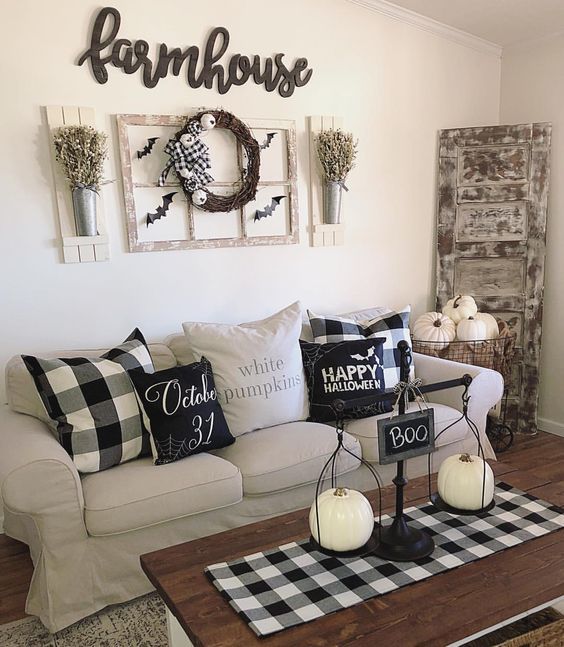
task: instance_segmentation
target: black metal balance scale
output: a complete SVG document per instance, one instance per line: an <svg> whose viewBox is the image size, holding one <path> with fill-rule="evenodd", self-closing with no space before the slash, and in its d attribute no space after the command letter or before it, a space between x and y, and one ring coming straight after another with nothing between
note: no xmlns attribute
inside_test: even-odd
<svg viewBox="0 0 564 647"><path fill-rule="evenodd" d="M432 553L435 546L432 537L425 532L409 525L404 510L404 489L408 482L405 473L405 459L417 455L428 454L434 450L434 429L429 428L429 443L419 443L419 447L398 452L383 460L382 451L386 448L379 437L380 455L380 463L397 462L397 472L393 482L396 487L396 500L395 515L390 525L377 527L371 540L362 548L347 554L375 555L389 561L414 561L426 557ZM355 399L346 403L342 400L334 400L333 405L337 418L338 447L327 462L321 473L316 492L316 501L326 469L331 465L332 486L335 486L335 462L337 454L341 449L357 458L370 469L379 486L379 477L371 465L345 448L343 444L344 422L344 414L348 408L372 405L377 402L393 401L397 400L399 416L405 416L407 398L401 393L399 398L396 392L387 392L378 395ZM473 379L469 374L465 374L460 378L418 386L417 393L423 394L463 386L467 391ZM407 342L402 341L398 344L401 360L400 381L408 386L411 361L411 350ZM320 547L313 539L316 549L335 554ZM388 423L393 418L379 422ZM407 414L407 418L416 414Z"/></svg>

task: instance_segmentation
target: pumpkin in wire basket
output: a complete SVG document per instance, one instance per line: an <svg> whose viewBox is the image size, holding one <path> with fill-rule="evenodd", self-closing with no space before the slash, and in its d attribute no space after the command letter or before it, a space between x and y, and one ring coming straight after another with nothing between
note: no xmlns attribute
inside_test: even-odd
<svg viewBox="0 0 564 647"><path fill-rule="evenodd" d="M444 349L456 338L456 324L447 316L439 312L429 312L420 316L416 321L413 328L413 332L414 336L421 340L435 344L437 349Z"/></svg>
<svg viewBox="0 0 564 647"><path fill-rule="evenodd" d="M499 371L506 381L509 377L514 350L515 336L505 321L498 320L499 336L495 338L471 341L450 341L447 346L444 342L427 341L419 338L414 326L412 343L414 352L491 369Z"/></svg>

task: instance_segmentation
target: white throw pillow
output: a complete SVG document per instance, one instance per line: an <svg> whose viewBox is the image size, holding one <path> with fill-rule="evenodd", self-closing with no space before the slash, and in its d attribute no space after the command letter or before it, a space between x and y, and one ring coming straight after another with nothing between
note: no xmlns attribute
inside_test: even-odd
<svg viewBox="0 0 564 647"><path fill-rule="evenodd" d="M302 322L301 305L297 302L264 320L238 325L185 322L183 327L188 343L199 361L203 355L212 363L217 393L232 435L237 436L258 429L305 419L308 414L308 399L299 341Z"/></svg>

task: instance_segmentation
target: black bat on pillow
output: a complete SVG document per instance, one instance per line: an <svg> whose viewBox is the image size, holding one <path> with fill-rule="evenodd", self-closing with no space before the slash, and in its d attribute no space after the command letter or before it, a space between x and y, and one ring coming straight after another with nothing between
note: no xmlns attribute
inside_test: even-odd
<svg viewBox="0 0 564 647"><path fill-rule="evenodd" d="M140 159L147 155L152 154L151 153L156 141L160 138L158 137L150 137L152 138L148 138L147 143L142 150L137 151L137 155L138 159Z"/></svg>
<svg viewBox="0 0 564 647"><path fill-rule="evenodd" d="M282 199L287 197L283 195L281 196L274 196L271 200L270 205L265 206L264 210L256 210L254 218L254 221L257 221L273 214L273 213L276 208L280 203Z"/></svg>
<svg viewBox="0 0 564 647"><path fill-rule="evenodd" d="M172 192L163 196L162 197L162 206L158 206L155 213L147 213L147 217L146 221L147 227L152 224L157 220L167 215L167 212L170 206L173 201L173 196L178 192Z"/></svg>

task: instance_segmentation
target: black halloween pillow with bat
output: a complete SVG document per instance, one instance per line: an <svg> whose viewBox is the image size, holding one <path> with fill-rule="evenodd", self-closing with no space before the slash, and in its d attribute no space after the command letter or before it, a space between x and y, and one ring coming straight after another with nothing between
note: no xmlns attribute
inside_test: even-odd
<svg viewBox="0 0 564 647"><path fill-rule="evenodd" d="M143 417L144 424L150 434L151 446L155 465L167 464L194 454L221 448L236 442L231 433L218 400L211 363L203 356L200 361L184 366L176 367L149 374L136 370L129 373L134 386Z"/></svg>
<svg viewBox="0 0 564 647"><path fill-rule="evenodd" d="M331 406L333 400L340 399L347 403L353 400L385 392L383 366L383 338L372 338L365 340L360 340L321 344L300 341L303 363L305 371L310 403L310 413L309 420L319 422L331 422L335 420L335 414ZM359 419L391 411L393 403L385 401L365 406L347 408L343 416L347 419Z"/></svg>

